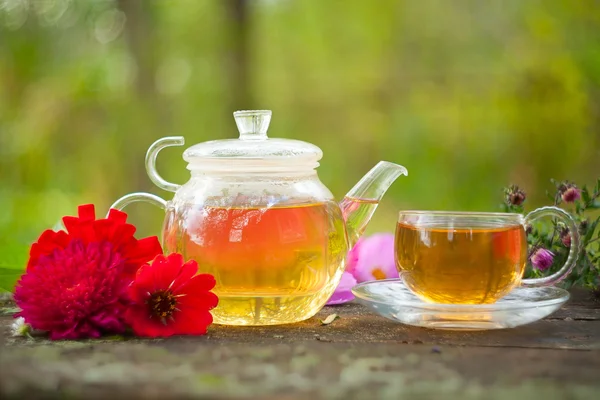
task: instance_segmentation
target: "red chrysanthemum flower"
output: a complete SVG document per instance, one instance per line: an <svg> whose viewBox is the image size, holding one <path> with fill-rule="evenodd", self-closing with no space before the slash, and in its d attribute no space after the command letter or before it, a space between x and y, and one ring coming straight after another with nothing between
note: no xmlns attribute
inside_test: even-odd
<svg viewBox="0 0 600 400"><path fill-rule="evenodd" d="M136 229L133 225L126 223L127 214L117 210L111 209L107 218L96 220L94 205L81 205L78 209L78 217L67 216L62 219L67 231L60 231L56 232L49 230L43 232L38 241L31 246L27 270L35 267L40 257L51 255L56 249L64 249L74 240L80 240L83 244L109 242L112 247L112 251L118 253L124 261L123 276L131 280L141 265L150 261L163 252L158 238L155 236L137 240L134 236Z"/></svg>
<svg viewBox="0 0 600 400"><path fill-rule="evenodd" d="M125 329L122 315L126 305L128 280L123 279L122 275L125 265L125 260L119 253L114 251L111 242L93 242L86 244L80 239L70 240L65 248L56 249L49 256L40 256L34 265L21 277L15 289L14 298L21 311L14 316L23 318L32 328L49 332L51 340L97 337L104 333L122 333Z"/></svg>
<svg viewBox="0 0 600 400"><path fill-rule="evenodd" d="M96 220L94 205L79 206L79 217L64 217L63 221L67 231L45 231L31 247L27 270L16 285L14 299L22 311L15 316L21 317L35 330L49 331L51 339L69 339L99 336L103 333L123 332L123 308L127 295L126 287L130 284L139 267L163 252L157 237L151 237L139 240L134 238L135 226L126 223L127 214L111 209L108 218Z"/></svg>
<svg viewBox="0 0 600 400"><path fill-rule="evenodd" d="M196 262L192 260L185 263L181 254L172 254L166 257L162 256L156 257L152 264L146 264L139 269L135 279L129 288L129 295L133 303L126 311L125 318L137 336L158 337L166 337L174 335L201 335L207 333L207 327L212 323L213 319L209 311L218 305L218 297L210 291L215 285L215 280L213 276L208 274L197 274L198 266Z"/></svg>

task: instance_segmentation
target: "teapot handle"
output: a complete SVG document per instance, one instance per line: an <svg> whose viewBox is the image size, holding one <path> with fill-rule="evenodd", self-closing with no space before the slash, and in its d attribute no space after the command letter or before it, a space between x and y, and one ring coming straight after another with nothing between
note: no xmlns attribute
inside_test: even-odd
<svg viewBox="0 0 600 400"><path fill-rule="evenodd" d="M146 154L145 162L148 175L151 181L158 187L167 191L176 192L181 185L168 182L159 175L156 169L156 159L159 152L165 147L178 146L182 146L185 141L183 136L171 136L162 138L154 142L149 148ZM142 201L151 203L159 207L164 210L167 208L168 202L156 195L143 192L137 192L123 196L112 204L110 209L121 210L132 203Z"/></svg>
<svg viewBox="0 0 600 400"><path fill-rule="evenodd" d="M120 211L130 204L136 202L147 202L155 205L159 207L164 210L167 208L168 202L156 195L148 193L142 192L136 192L124 196L120 198L111 205L109 209L115 209Z"/></svg>
<svg viewBox="0 0 600 400"><path fill-rule="evenodd" d="M156 168L156 161L158 153L164 148L174 146L183 146L185 142L184 137L180 136L172 136L170 137L165 137L157 140L150 146L147 152L145 161L147 173L150 179L155 185L164 190L172 192L175 192L179 189L180 185L168 182L159 175Z"/></svg>

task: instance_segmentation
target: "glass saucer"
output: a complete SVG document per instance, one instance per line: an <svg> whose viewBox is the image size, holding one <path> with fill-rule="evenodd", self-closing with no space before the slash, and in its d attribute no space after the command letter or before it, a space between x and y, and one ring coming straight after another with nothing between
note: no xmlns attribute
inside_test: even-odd
<svg viewBox="0 0 600 400"><path fill-rule="evenodd" d="M457 330L483 330L511 328L537 321L551 314L557 310L569 299L570 295L566 290L555 287L543 287L535 288L517 287L505 297L492 304L479 304L475 305L459 304L441 304L425 302L412 293L399 278L384 280L364 282L355 286L352 291L358 301L382 316L397 322L410 325L436 329Z"/></svg>

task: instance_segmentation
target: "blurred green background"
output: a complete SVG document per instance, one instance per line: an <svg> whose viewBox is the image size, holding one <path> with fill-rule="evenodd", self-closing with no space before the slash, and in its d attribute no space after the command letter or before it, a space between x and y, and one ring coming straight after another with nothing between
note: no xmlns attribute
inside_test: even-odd
<svg viewBox="0 0 600 400"><path fill-rule="evenodd" d="M580 184L593 181L600 170L600 8L597 0L515 0L493 1L461 0L348 0L344 1L302 0L0 0L0 253L20 258L43 229L50 228L64 215L74 215L77 204L94 203L102 215L116 198L132 191L150 191L168 198L172 195L153 187L144 170L144 154L151 143L162 136L183 135L187 146L206 140L238 137L232 112L239 109L273 109L270 136L305 140L321 147L325 155L318 171L323 182L340 198L375 163L382 159L402 164L410 171L390 188L368 231L393 230L396 211L407 208L497 211L504 186L516 182L528 192L528 208L544 204L550 178L574 180ZM158 209L139 203L127 209L141 236L159 234L163 213ZM157 166L165 179L182 184L189 178L179 147L161 152Z"/></svg>

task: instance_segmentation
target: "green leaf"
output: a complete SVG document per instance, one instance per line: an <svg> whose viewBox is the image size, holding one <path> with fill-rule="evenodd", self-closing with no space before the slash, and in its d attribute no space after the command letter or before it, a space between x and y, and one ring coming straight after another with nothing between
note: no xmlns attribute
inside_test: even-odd
<svg viewBox="0 0 600 400"><path fill-rule="evenodd" d="M589 204L587 208L590 209L600 209L600 200L594 200L593 202Z"/></svg>
<svg viewBox="0 0 600 400"><path fill-rule="evenodd" d="M8 268L0 267L0 292L6 291L7 292L12 292L16 283L24 271L21 269Z"/></svg>
<svg viewBox="0 0 600 400"><path fill-rule="evenodd" d="M587 186L583 186L582 190L581 188L581 193L582 199L584 203L585 204L589 203L591 199L591 197L587 188Z"/></svg>
<svg viewBox="0 0 600 400"><path fill-rule="evenodd" d="M600 217L598 217L594 222L589 224L587 231L582 241L584 245L588 243L592 238L597 226L600 221Z"/></svg>
<svg viewBox="0 0 600 400"><path fill-rule="evenodd" d="M11 307L1 308L0 306L0 315L12 315L16 313L21 311L21 309L17 307Z"/></svg>
<svg viewBox="0 0 600 400"><path fill-rule="evenodd" d="M0 243L0 291L5 291L12 292L15 284L25 270L29 248L25 245L13 243Z"/></svg>
<svg viewBox="0 0 600 400"><path fill-rule="evenodd" d="M122 335L113 335L109 336L105 336L102 338L103 340L112 341L126 341L127 339Z"/></svg>

